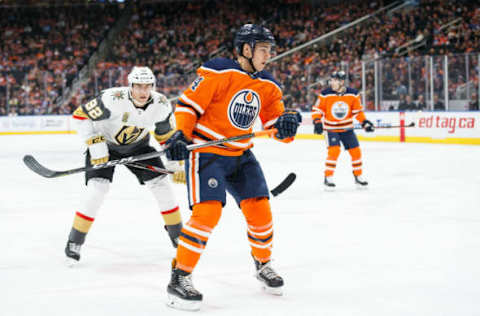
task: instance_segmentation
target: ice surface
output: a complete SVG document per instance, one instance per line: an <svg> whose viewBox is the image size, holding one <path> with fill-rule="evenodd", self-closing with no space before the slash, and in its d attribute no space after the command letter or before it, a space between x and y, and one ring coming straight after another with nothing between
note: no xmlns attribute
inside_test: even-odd
<svg viewBox="0 0 480 316"><path fill-rule="evenodd" d="M258 139L254 151L262 166L272 189L290 172L297 172L297 181L285 192L272 200L275 228L274 267L285 279L284 297L274 297L263 293L255 277L243 217L232 199L228 200L222 216L194 273L194 284L204 295L204 303L199 315L363 315L367 316L444 315L480 315L480 147L475 146L362 142L365 177L370 183L368 190L358 191L354 185L348 153L342 151L335 176L337 192L324 192L322 185L326 150L324 141L300 140L288 145L265 139ZM173 310L166 306L166 288L170 275L170 261L174 254L154 199L124 167L118 167L110 192L87 238L80 265L72 269L65 266L63 251L75 211L81 207L84 187L82 174L46 180L27 169L21 159L29 152L50 169L82 167L83 155L76 135L39 135L34 136L0 136L0 175L2 179L0 193L0 316L59 315L63 316L130 315L179 315L192 313ZM189 216L184 185L174 185L185 221Z"/></svg>

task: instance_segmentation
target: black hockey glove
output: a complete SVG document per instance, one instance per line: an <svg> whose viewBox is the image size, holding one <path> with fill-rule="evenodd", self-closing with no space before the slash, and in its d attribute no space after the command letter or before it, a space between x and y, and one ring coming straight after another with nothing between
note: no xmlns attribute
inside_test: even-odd
<svg viewBox="0 0 480 316"><path fill-rule="evenodd" d="M178 130L167 140L165 144L167 147L166 151L166 155L169 160L174 160L176 161L181 160L185 160L189 155L189 151L187 150L187 146L188 142L185 137L182 131Z"/></svg>
<svg viewBox="0 0 480 316"><path fill-rule="evenodd" d="M302 120L301 114L297 111L289 111L283 113L278 119L274 126L278 131L275 136L279 139L283 139L296 136L297 129Z"/></svg>
<svg viewBox="0 0 480 316"><path fill-rule="evenodd" d="M362 122L362 128L367 132L374 132L374 126L372 122L366 119Z"/></svg>
<svg viewBox="0 0 480 316"><path fill-rule="evenodd" d="M314 121L314 134L323 134L323 125L321 121L321 119L317 119L315 120Z"/></svg>

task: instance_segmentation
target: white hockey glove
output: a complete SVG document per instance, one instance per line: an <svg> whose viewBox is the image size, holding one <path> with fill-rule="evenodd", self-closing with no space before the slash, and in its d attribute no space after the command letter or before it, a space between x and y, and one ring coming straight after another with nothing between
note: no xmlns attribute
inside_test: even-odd
<svg viewBox="0 0 480 316"><path fill-rule="evenodd" d="M108 162L109 158L109 154L108 147L106 143L105 138L104 136L95 136L87 140L88 149L90 154L90 161L92 165L95 165L104 163Z"/></svg>
<svg viewBox="0 0 480 316"><path fill-rule="evenodd" d="M171 175L171 178L174 183L186 184L186 175L184 169L184 161L172 161L168 160L166 164L167 169L174 171L174 174Z"/></svg>

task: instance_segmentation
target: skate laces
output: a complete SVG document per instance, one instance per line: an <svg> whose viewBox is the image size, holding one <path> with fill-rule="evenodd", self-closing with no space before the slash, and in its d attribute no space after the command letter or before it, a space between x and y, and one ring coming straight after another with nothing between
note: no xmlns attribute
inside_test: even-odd
<svg viewBox="0 0 480 316"><path fill-rule="evenodd" d="M273 269L270 264L270 262L267 262L269 263L266 263L258 270L258 274L263 276L267 278L268 279L273 279L279 277L279 276Z"/></svg>
<svg viewBox="0 0 480 316"><path fill-rule="evenodd" d="M356 176L356 179L360 182L366 182L366 181L363 177L362 175L358 175L360 176Z"/></svg>
<svg viewBox="0 0 480 316"><path fill-rule="evenodd" d="M69 250L77 254L80 254L81 245L79 244L77 244L73 242L69 242Z"/></svg>
<svg viewBox="0 0 480 316"><path fill-rule="evenodd" d="M190 275L185 276L179 275L179 283L181 286L183 288L188 292L190 293L197 294L198 292L193 286L192 280Z"/></svg>

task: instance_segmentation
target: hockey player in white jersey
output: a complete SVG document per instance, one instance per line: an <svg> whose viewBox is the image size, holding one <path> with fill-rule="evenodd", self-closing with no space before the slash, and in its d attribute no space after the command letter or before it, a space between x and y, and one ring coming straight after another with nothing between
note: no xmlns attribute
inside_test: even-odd
<svg viewBox="0 0 480 316"><path fill-rule="evenodd" d="M78 124L78 133L87 146L86 157L86 167L109 161L156 151L149 143L150 137L150 130L154 129L154 137L162 145L174 131L172 120L172 106L165 96L155 91L155 76L148 67L134 67L128 77L129 87L110 88L102 91L100 95L80 107L74 112L73 117ZM80 260L80 250L109 189L110 183L113 177L115 166L86 172L85 179L87 187L83 206L76 211L72 228L68 238L65 252L69 264L73 265ZM129 170L134 173L140 183L146 185L152 192L156 199L165 223L165 227L174 247L177 247L177 242L182 226L181 215L170 184L167 177L163 174L126 165ZM157 158L140 161L143 163L161 168L165 167L158 156ZM184 179L184 171L176 173L176 180Z"/></svg>

